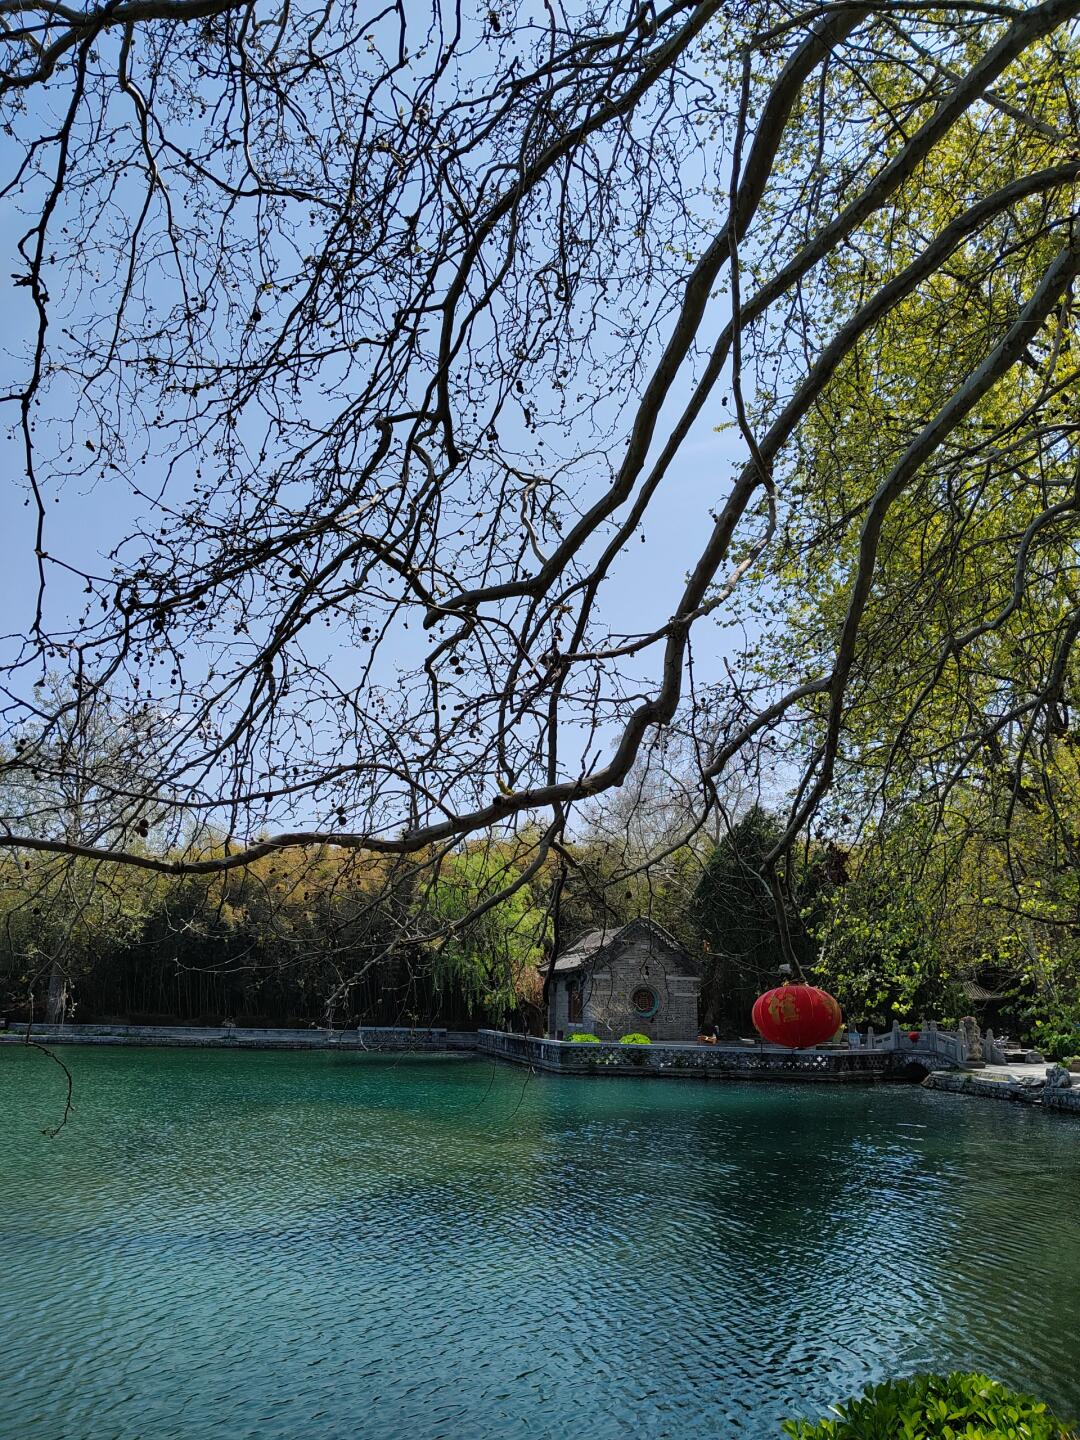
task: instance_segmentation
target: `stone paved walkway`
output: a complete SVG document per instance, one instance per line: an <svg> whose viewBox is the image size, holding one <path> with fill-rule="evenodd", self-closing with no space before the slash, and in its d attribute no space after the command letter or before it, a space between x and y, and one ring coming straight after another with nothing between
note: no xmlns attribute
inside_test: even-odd
<svg viewBox="0 0 1080 1440"><path fill-rule="evenodd" d="M931 1073L924 1082L926 1088L999 1101L1032 1105L1059 1112L1067 1111L1080 1116L1080 1076L1064 1077L1054 1065L1034 1064L987 1065L981 1068Z"/></svg>
<svg viewBox="0 0 1080 1440"><path fill-rule="evenodd" d="M1001 1065L989 1064L971 1071L980 1078L1003 1081L1030 1079L1041 1081L1045 1080L1048 1064L1044 1062L1035 1064L1013 1063Z"/></svg>

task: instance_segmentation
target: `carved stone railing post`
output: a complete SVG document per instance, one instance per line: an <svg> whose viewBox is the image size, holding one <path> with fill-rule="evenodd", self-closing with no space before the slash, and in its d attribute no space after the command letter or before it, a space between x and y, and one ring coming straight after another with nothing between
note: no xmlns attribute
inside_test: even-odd
<svg viewBox="0 0 1080 1440"><path fill-rule="evenodd" d="M981 1032L974 1016L964 1016L960 1022L960 1037L963 1054L962 1058L971 1066L981 1066L985 1064Z"/></svg>
<svg viewBox="0 0 1080 1440"><path fill-rule="evenodd" d="M993 1064L1005 1064L1005 1059L1004 1049L996 1039L991 1028L988 1028L985 1033L984 1046L985 1059Z"/></svg>

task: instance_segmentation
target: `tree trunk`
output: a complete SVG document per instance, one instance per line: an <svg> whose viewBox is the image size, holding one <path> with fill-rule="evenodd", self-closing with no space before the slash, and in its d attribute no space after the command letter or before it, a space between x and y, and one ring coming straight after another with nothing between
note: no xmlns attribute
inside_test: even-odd
<svg viewBox="0 0 1080 1440"><path fill-rule="evenodd" d="M54 959L50 973L46 1013L46 1022L52 1024L62 1024L65 1016L67 1004L67 975L59 961Z"/></svg>

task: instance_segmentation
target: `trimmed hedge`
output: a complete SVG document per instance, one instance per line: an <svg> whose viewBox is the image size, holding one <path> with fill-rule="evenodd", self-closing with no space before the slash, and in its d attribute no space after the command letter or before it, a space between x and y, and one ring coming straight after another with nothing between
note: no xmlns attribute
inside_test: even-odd
<svg viewBox="0 0 1080 1440"><path fill-rule="evenodd" d="M622 1036L619 1043L623 1045L647 1045L651 1044L650 1037L643 1034L634 1032Z"/></svg>
<svg viewBox="0 0 1080 1440"><path fill-rule="evenodd" d="M781 1431L793 1440L1078 1440L1069 1423L1053 1415L1044 1403L1013 1391L981 1374L957 1372L946 1376L926 1374L869 1387L862 1396L832 1407L836 1418L817 1421L786 1420Z"/></svg>
<svg viewBox="0 0 1080 1440"><path fill-rule="evenodd" d="M569 1036L568 1040L573 1043L601 1043L598 1037L592 1034L586 1033L576 1033Z"/></svg>

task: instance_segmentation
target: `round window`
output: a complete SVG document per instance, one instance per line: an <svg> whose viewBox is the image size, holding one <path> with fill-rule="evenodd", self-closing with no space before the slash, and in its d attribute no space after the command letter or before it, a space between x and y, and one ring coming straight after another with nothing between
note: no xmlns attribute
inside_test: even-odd
<svg viewBox="0 0 1080 1440"><path fill-rule="evenodd" d="M647 986L639 986L632 992L631 1002L637 1014L643 1017L653 1016L659 1008L659 1000L656 992Z"/></svg>

